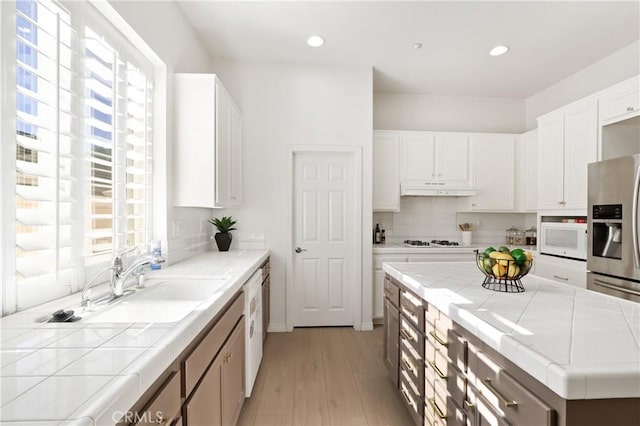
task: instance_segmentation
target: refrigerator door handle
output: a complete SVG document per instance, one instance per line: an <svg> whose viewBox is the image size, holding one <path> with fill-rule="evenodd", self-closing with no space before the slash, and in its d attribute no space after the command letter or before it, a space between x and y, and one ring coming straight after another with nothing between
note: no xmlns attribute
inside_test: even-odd
<svg viewBox="0 0 640 426"><path fill-rule="evenodd" d="M640 269L640 250L638 232L638 209L640 186L640 166L636 170L634 182L632 213L632 232L634 255L634 261L636 269Z"/></svg>

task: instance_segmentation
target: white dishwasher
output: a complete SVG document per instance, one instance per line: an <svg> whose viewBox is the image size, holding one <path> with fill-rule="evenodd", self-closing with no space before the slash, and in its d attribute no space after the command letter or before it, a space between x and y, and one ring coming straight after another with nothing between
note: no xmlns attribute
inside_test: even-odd
<svg viewBox="0 0 640 426"><path fill-rule="evenodd" d="M262 269L260 268L250 278L243 288L245 295L245 310L244 308L245 322L245 396L250 398L255 380L259 369L263 353L262 328Z"/></svg>

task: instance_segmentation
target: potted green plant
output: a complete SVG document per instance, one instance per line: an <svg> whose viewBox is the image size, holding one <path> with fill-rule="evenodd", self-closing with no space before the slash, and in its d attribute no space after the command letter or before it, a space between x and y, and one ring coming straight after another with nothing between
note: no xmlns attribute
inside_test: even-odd
<svg viewBox="0 0 640 426"><path fill-rule="evenodd" d="M237 221L233 220L232 216L224 216L221 218L214 218L208 220L211 224L215 226L219 232L215 234L215 240L218 247L219 251L228 251L232 240L232 235L230 231L238 229L234 227Z"/></svg>

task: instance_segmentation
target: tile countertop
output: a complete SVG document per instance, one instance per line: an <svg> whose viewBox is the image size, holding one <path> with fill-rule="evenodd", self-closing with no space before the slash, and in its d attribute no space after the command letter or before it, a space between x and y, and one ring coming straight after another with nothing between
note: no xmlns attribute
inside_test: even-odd
<svg viewBox="0 0 640 426"><path fill-rule="evenodd" d="M467 330L482 340L560 396L566 399L586 399L640 397L640 304L566 285L532 275L522 278L524 293L503 293L481 288L483 277L473 262L453 262L448 263L385 263L383 269Z"/></svg>
<svg viewBox="0 0 640 426"><path fill-rule="evenodd" d="M180 285L180 279L198 281L198 285L215 286L208 297L201 301L183 320L172 323L90 323L83 321L71 323L42 323L35 320L62 307L78 306L80 295L76 294L0 319L0 424L54 424L95 425L112 424L138 401L145 391L231 298L269 255L269 250L239 250L226 252L208 252L148 274L150 288L158 280L171 280L172 285Z"/></svg>

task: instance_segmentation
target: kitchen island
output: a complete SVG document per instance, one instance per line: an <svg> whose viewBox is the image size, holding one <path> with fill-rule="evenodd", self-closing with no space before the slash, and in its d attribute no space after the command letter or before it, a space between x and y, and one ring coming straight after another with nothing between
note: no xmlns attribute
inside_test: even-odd
<svg viewBox="0 0 640 426"><path fill-rule="evenodd" d="M398 312L398 384L410 406L415 407L417 424L424 414L426 424L432 424L428 418L477 417L472 411L481 405L484 399L495 399L496 423L511 421L509 411L522 415L533 405L539 406L549 425L580 424L573 416L578 407L583 414L580 421L591 418L594 424L638 424L640 417L640 305L531 275L522 279L526 291L522 293L502 293L481 288L484 277L473 262L450 262L446 263L384 263L383 269L387 275L385 286L385 320L394 321L393 311ZM448 368L449 372L440 376L451 387L451 376L464 381L465 386L456 386L460 403L446 407L457 393L445 390L439 408L437 402L438 386L433 398L429 398L429 389L421 389L419 379L409 383L412 372L418 378L436 376ZM507 388L496 389L515 378L517 389L533 394L530 404L505 396ZM444 356L441 370L429 368L429 352L435 357ZM508 377L501 382L499 377L489 379L485 374L487 364L499 376L499 372L506 371ZM391 329L386 334L392 353L394 334L393 326L386 322L386 326ZM606 423L597 423L590 410L601 413ZM418 374L419 354L424 356L425 371ZM516 424L541 424L525 416ZM426 403L417 402L423 397Z"/></svg>

